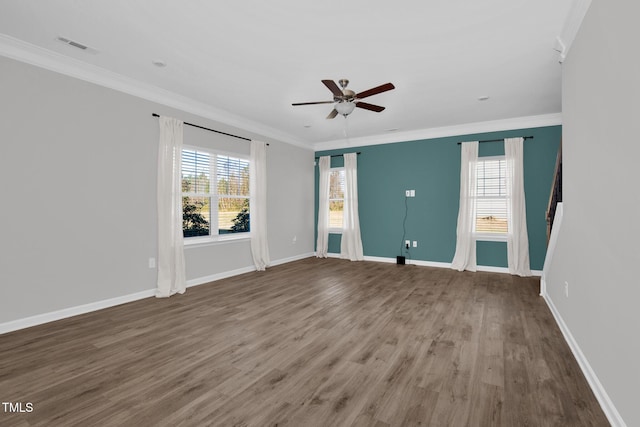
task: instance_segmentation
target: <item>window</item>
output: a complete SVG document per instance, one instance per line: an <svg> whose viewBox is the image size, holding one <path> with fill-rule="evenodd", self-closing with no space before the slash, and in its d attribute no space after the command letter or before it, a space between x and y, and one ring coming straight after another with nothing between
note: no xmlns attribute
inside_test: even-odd
<svg viewBox="0 0 640 427"><path fill-rule="evenodd" d="M507 208L506 163L504 155L494 157L486 157L478 159L476 170L476 180L477 184L476 197L476 215L474 229L475 233L483 234L486 236L505 236L508 231Z"/></svg>
<svg viewBox="0 0 640 427"><path fill-rule="evenodd" d="M345 172L344 168L331 168L329 180L329 230L334 233L338 232L342 232L343 224L344 193L345 185Z"/></svg>
<svg viewBox="0 0 640 427"><path fill-rule="evenodd" d="M210 237L214 238L235 233L246 233L250 231L249 180L249 160L239 157L234 157L199 149L182 149L182 168L183 232L184 238L199 237Z"/></svg>

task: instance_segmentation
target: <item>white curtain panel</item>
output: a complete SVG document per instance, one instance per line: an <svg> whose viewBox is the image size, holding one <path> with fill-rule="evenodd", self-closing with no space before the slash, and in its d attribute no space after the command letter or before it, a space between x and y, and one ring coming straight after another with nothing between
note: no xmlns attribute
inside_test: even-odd
<svg viewBox="0 0 640 427"><path fill-rule="evenodd" d="M250 150L250 190L252 194L250 208L250 219L251 249L255 267L259 271L263 271L269 266L270 262L267 237L267 188L266 181L267 177L266 156L266 143L260 141L252 140Z"/></svg>
<svg viewBox="0 0 640 427"><path fill-rule="evenodd" d="M358 207L357 168L357 153L348 153L344 155L345 181L343 220L343 229L341 241L341 258L353 261L360 261L364 260L359 220Z"/></svg>
<svg viewBox="0 0 640 427"><path fill-rule="evenodd" d="M158 160L157 193L158 223L158 269L156 297L161 298L170 296L176 293L184 293L186 289L185 268L183 244L181 184L181 154L183 142L183 122L174 118L166 117L159 117L160 132Z"/></svg>
<svg viewBox="0 0 640 427"><path fill-rule="evenodd" d="M471 271L476 271L477 267L476 262L476 245L473 228L475 220L476 208L475 198L476 186L476 168L478 157L478 141L466 142L461 144L460 198L457 225L456 251L450 268L460 271L468 270Z"/></svg>
<svg viewBox="0 0 640 427"><path fill-rule="evenodd" d="M523 159L523 138L508 138L504 139L507 179L507 216L508 220L507 257L509 273L521 276L531 276L529 256L529 248L526 218L526 208L524 188Z"/></svg>
<svg viewBox="0 0 640 427"><path fill-rule="evenodd" d="M316 256L319 258L327 258L328 250L329 226L329 206L330 166L330 156L323 156L319 158L319 192L318 217L316 251Z"/></svg>

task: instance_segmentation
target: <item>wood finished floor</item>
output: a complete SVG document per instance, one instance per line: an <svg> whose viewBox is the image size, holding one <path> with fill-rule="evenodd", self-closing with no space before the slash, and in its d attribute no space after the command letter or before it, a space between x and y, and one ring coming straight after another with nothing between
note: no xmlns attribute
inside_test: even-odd
<svg viewBox="0 0 640 427"><path fill-rule="evenodd" d="M460 273L446 269L313 258L274 267L262 273L251 273L188 289L186 294L168 299L151 298L0 336L0 401L33 403L33 412L17 414L0 413L1 426L246 426L605 426L609 425L543 300L538 295L538 280L491 273Z"/></svg>

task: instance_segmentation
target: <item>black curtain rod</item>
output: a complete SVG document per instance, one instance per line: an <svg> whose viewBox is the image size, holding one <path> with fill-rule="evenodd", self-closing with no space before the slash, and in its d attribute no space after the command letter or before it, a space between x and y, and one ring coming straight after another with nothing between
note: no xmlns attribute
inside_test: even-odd
<svg viewBox="0 0 640 427"><path fill-rule="evenodd" d="M224 132L208 128L198 125L186 122L184 122L184 124L190 126L198 128L217 133L248 141L251 141L251 139L244 137L239 136ZM160 117L158 114L154 113L151 115L154 117ZM268 142L266 145L269 146Z"/></svg>
<svg viewBox="0 0 640 427"><path fill-rule="evenodd" d="M332 155L330 156L331 158L336 157L340 157L344 155L345 154L335 154L337 155ZM359 155L362 153L360 152L356 152L357 155ZM316 161L317 160L321 157L315 157Z"/></svg>
<svg viewBox="0 0 640 427"><path fill-rule="evenodd" d="M500 142L505 140L503 139L495 139L491 140L484 140L478 141L479 143L492 142ZM523 137L523 140L531 139L535 138L532 136L527 136ZM462 142L461 142L456 143L461 146Z"/></svg>

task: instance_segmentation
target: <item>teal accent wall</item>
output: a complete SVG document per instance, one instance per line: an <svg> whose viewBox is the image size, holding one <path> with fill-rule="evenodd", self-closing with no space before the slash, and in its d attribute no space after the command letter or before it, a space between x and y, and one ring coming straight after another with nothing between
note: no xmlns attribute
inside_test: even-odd
<svg viewBox="0 0 640 427"><path fill-rule="evenodd" d="M464 135L458 136L316 152L316 157L358 151L358 181L360 225L365 256L393 258L401 254L415 260L450 263L455 252L456 228L459 203L460 169L460 146L456 143L464 141L502 139L507 137L534 136L524 142L524 173L531 269L542 270L546 249L546 223L545 216L561 134L561 126L545 127ZM506 242L477 242L477 265L507 267ZM504 155L503 142L480 143L479 156ZM418 247L407 251L403 249L403 221L407 202L407 211L405 240L418 240ZM340 234L331 234L329 240L329 253L340 253ZM316 221L317 225L318 182L319 174L316 165L315 183ZM343 157L333 157L332 167L342 166ZM416 198L404 198L407 189L416 189Z"/></svg>

